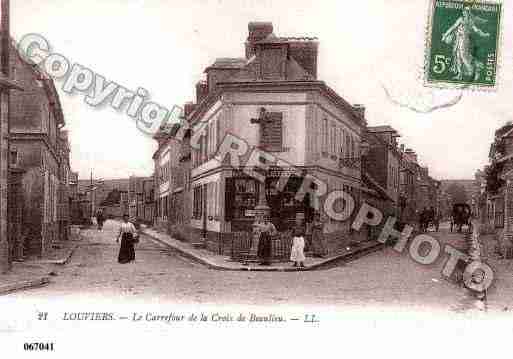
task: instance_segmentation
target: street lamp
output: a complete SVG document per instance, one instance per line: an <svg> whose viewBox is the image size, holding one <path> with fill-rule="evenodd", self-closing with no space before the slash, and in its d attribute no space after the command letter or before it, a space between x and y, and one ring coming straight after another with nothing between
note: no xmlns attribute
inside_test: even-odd
<svg viewBox="0 0 513 359"><path fill-rule="evenodd" d="M93 196L94 192L98 187L103 185L104 183L104 179L100 179L96 180L93 184L93 172L91 171L90 183L89 187L91 212L91 218L94 217L95 196Z"/></svg>

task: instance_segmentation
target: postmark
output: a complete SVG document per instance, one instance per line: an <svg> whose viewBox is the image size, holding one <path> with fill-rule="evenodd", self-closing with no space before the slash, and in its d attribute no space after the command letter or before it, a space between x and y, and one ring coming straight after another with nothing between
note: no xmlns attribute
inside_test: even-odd
<svg viewBox="0 0 513 359"><path fill-rule="evenodd" d="M439 0L431 0L427 43L426 50L425 85L448 88L452 87L491 90L496 89L500 48L502 4L498 2L485 1Z"/></svg>

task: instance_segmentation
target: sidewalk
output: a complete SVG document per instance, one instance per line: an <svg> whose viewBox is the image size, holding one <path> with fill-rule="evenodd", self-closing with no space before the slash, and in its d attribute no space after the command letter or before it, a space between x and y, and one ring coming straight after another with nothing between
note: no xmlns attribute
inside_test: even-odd
<svg viewBox="0 0 513 359"><path fill-rule="evenodd" d="M342 259L348 260L357 256L375 251L384 248L384 245L376 241L365 242L356 247L341 250L339 253L325 258L316 258L306 257L305 268L297 268L292 266L291 262L282 262L274 263L269 266L261 266L256 263L250 263L247 265L232 260L229 256L217 255L205 249L200 249L193 247L190 243L178 241L166 234L160 233L150 228L142 226L140 232L165 245L166 245L179 252L184 256L192 259L203 264L212 269L220 270L239 271L287 271L314 270L326 265Z"/></svg>
<svg viewBox="0 0 513 359"><path fill-rule="evenodd" d="M29 258L23 261L13 262L11 271L6 274L0 276L0 295L8 294L15 291L24 290L49 284L51 282L49 276L56 274L54 270L56 265L64 265L70 260L74 252L79 245L80 241L80 237L77 232L70 240L61 242L56 242L52 245L53 249L42 258Z"/></svg>

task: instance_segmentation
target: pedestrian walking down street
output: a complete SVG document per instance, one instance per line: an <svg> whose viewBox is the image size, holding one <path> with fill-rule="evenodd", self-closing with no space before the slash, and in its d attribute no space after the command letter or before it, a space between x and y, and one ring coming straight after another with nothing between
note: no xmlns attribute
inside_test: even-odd
<svg viewBox="0 0 513 359"><path fill-rule="evenodd" d="M259 221L254 224L254 229L259 237L257 254L261 265L270 265L271 257L272 253L271 241L273 236L277 234L276 228L272 222L270 222L269 217L265 215L263 221Z"/></svg>
<svg viewBox="0 0 513 359"><path fill-rule="evenodd" d="M103 211L100 207L97 212L96 214L96 218L98 229L99 231L103 230L103 225L105 221L105 217L104 216Z"/></svg>
<svg viewBox="0 0 513 359"><path fill-rule="evenodd" d="M313 220L311 229L312 235L312 245L313 255L316 257L325 257L327 253L325 248L324 241L324 225L322 221L319 213L316 213L314 217L314 222Z"/></svg>
<svg viewBox="0 0 513 359"><path fill-rule="evenodd" d="M294 235L292 244L290 260L293 262L293 267L304 267L305 256L304 252L305 246L305 242L304 233L300 229L296 229Z"/></svg>
<svg viewBox="0 0 513 359"><path fill-rule="evenodd" d="M120 252L119 250L118 261L119 263L123 264L135 261L135 250L134 245L138 240L138 233L133 223L129 222L129 217L126 213L123 217L123 222L120 227L119 233L116 242L118 242L121 238Z"/></svg>

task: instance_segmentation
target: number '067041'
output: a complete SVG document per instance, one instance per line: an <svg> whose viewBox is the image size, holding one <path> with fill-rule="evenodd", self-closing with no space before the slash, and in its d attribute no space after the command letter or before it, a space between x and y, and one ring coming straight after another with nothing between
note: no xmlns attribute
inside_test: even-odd
<svg viewBox="0 0 513 359"><path fill-rule="evenodd" d="M32 343L24 343L24 350L27 351L54 351L54 343L42 343L34 342Z"/></svg>

